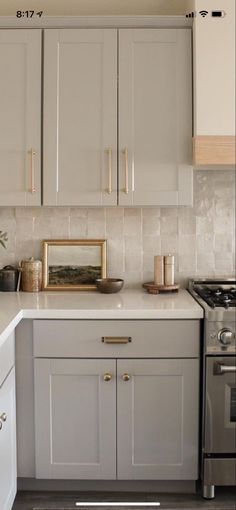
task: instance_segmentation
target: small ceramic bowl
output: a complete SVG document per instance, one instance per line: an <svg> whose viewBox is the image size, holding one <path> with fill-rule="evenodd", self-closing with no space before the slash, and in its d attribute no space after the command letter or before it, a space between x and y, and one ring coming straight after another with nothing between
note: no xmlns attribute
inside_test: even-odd
<svg viewBox="0 0 236 510"><path fill-rule="evenodd" d="M99 292L104 293L115 293L119 292L122 288L125 280L113 278L103 278L101 279L96 279L96 285Z"/></svg>

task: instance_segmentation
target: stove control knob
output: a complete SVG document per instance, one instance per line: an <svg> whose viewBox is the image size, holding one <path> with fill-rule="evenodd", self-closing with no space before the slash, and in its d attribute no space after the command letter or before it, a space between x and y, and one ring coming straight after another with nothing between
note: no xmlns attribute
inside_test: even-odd
<svg viewBox="0 0 236 510"><path fill-rule="evenodd" d="M230 345L232 342L234 338L234 334L233 333L230 329L224 328L218 334L218 340L225 346Z"/></svg>

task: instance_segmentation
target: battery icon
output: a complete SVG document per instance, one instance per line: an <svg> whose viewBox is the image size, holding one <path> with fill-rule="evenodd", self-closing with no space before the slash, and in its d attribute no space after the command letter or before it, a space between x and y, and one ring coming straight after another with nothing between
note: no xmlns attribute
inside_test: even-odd
<svg viewBox="0 0 236 510"><path fill-rule="evenodd" d="M215 10L211 12L211 16L213 17L222 18L220 17L225 17L226 14L225 11L219 10Z"/></svg>

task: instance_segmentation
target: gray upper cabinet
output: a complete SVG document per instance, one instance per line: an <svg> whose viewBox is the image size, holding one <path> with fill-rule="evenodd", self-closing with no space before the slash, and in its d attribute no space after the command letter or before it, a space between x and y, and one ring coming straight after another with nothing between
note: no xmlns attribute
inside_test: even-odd
<svg viewBox="0 0 236 510"><path fill-rule="evenodd" d="M119 205L192 205L192 184L193 172L191 164L192 160L192 128L191 31L187 29L138 29L128 30L122 29L119 35L120 40L119 95L119 142L120 146Z"/></svg>
<svg viewBox="0 0 236 510"><path fill-rule="evenodd" d="M43 129L43 205L76 206L150 206L161 205L165 206L192 205L192 136L191 29L77 29L48 29L44 31L43 76L43 108L41 112L41 30L0 30L0 64L1 68L0 99L0 205L41 205L41 181L40 144L41 122Z"/></svg>
<svg viewBox="0 0 236 510"><path fill-rule="evenodd" d="M98 29L45 30L44 113L44 186L43 201L44 205L117 205L117 31L113 29L102 30Z"/></svg>
<svg viewBox="0 0 236 510"><path fill-rule="evenodd" d="M164 205L192 205L192 128L191 67L191 31L187 29L123 29L118 31L114 29L45 30L44 120L44 205L134 205L141 206ZM117 140L117 126L119 126L119 144Z"/></svg>
<svg viewBox="0 0 236 510"><path fill-rule="evenodd" d="M0 206L6 206L41 205L41 164L40 160L41 146L40 134L41 128L41 30L10 30L0 30L0 67L1 71L0 90Z"/></svg>

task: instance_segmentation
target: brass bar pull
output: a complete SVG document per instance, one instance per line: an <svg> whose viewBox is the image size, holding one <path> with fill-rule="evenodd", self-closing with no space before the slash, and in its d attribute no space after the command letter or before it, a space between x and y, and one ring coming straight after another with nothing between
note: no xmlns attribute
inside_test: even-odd
<svg viewBox="0 0 236 510"><path fill-rule="evenodd" d="M31 192L33 195L36 191L35 184L35 162L36 150L35 152L32 148L30 152L31 162Z"/></svg>
<svg viewBox="0 0 236 510"><path fill-rule="evenodd" d="M123 381L125 381L125 382L130 380L130 376L131 377L128 373L124 373L122 376Z"/></svg>
<svg viewBox="0 0 236 510"><path fill-rule="evenodd" d="M112 193L112 150L110 147L108 150L107 148L108 158L108 188L107 193L110 194Z"/></svg>
<svg viewBox="0 0 236 510"><path fill-rule="evenodd" d="M112 375L109 373L105 373L103 377L103 378L105 382L109 382L112 378Z"/></svg>
<svg viewBox="0 0 236 510"><path fill-rule="evenodd" d="M103 338L102 336L102 342L106 343L107 344L126 344L131 342L132 340L132 338L128 336L127 337L123 336L125 337L108 336L104 336Z"/></svg>
<svg viewBox="0 0 236 510"><path fill-rule="evenodd" d="M128 150L126 147L123 152L125 157L125 187L124 191L127 195L129 192L129 176L128 159Z"/></svg>

